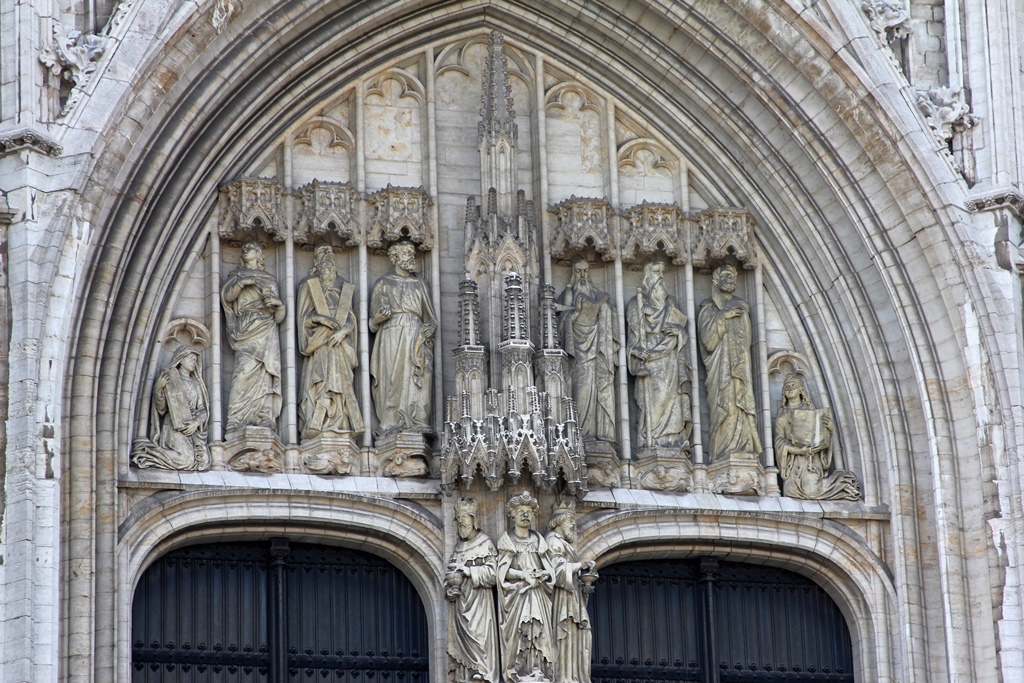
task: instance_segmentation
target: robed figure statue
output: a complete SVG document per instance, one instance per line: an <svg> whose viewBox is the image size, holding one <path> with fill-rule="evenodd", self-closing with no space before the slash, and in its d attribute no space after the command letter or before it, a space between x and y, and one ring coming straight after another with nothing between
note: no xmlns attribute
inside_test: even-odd
<svg viewBox="0 0 1024 683"><path fill-rule="evenodd" d="M833 421L828 408L816 408L810 399L803 381L797 374L788 374L784 381L781 407L776 419L774 444L776 456L783 482L783 496L812 500L860 500L861 494L858 481L852 472L839 470L829 473L833 463L832 444Z"/></svg>
<svg viewBox="0 0 1024 683"><path fill-rule="evenodd" d="M550 680L553 670L555 655L552 640L552 591L555 578L548 557L548 546L543 536L532 528L539 503L525 490L508 501L505 509L513 527L499 538L497 574L504 679L509 682L532 674L536 669Z"/></svg>
<svg viewBox="0 0 1024 683"><path fill-rule="evenodd" d="M579 428L585 439L615 442L616 409L614 376L616 364L616 346L613 317L609 294L595 287L591 281L588 261L580 260L573 264L573 275L560 299L561 322L563 347L571 360L571 380L573 397L577 404Z"/></svg>
<svg viewBox="0 0 1024 683"><path fill-rule="evenodd" d="M759 459L762 447L757 429L756 405L754 400L750 349L753 341L748 303L735 295L737 270L729 264L714 269L712 276L712 296L702 302L698 316L699 337L703 359L707 373L706 384L710 416L710 436L708 448L711 462L734 456L754 460Z"/></svg>
<svg viewBox="0 0 1024 683"><path fill-rule="evenodd" d="M688 445L691 426L690 396L688 392L689 373L686 355L688 337L686 328L687 318L680 309L664 284L664 262L656 261L645 265L642 285L637 288L637 295L628 303L626 315L628 327L627 352L627 366L636 379L635 399L639 409L638 431L641 448L677 448Z"/></svg>
<svg viewBox="0 0 1024 683"><path fill-rule="evenodd" d="M497 553L494 543L479 529L477 521L477 503L474 499L463 498L455 505L455 519L459 540L449 562L444 582L449 605L449 622L448 645L449 679L458 683L481 681L488 683L499 683L499 646L493 589L496 583Z"/></svg>
<svg viewBox="0 0 1024 683"><path fill-rule="evenodd" d="M258 242L251 241L242 245L241 266L229 274L221 290L221 297L230 344L235 353L233 371L228 403L227 432L249 426L275 428L282 404L280 346L278 326L285 316L285 306L279 297L277 281L266 271L263 252Z"/></svg>
<svg viewBox="0 0 1024 683"><path fill-rule="evenodd" d="M587 600L594 581L598 578L593 561L579 561L575 546L576 534L576 516L574 504L569 503L555 506L548 524L550 531L546 537L549 558L554 575L553 606L553 620L556 658L552 681L556 683L591 683L592 634L587 607Z"/></svg>
<svg viewBox="0 0 1024 683"><path fill-rule="evenodd" d="M150 423L151 439L138 439L133 445L132 461L137 467L176 470L208 470L212 461L207 442L207 432L209 417L209 398L202 374L201 356L195 348L182 345L176 349L170 362L159 374L154 385Z"/></svg>
<svg viewBox="0 0 1024 683"><path fill-rule="evenodd" d="M371 295L369 329L376 333L370 361L371 388L381 435L402 431L430 432L431 388L433 369L433 346L437 323L427 290L422 280L416 277L415 245L404 241L393 244L387 251L394 270L377 280Z"/></svg>
<svg viewBox="0 0 1024 683"><path fill-rule="evenodd" d="M338 275L332 248L328 245L320 245L315 249L314 265L309 274L299 285L297 304L297 318L299 329L299 350L306 358L303 368L299 409L302 439L314 438L323 434L359 433L363 432L363 420L353 385L353 372L358 365L356 319L353 304L354 286Z"/></svg>

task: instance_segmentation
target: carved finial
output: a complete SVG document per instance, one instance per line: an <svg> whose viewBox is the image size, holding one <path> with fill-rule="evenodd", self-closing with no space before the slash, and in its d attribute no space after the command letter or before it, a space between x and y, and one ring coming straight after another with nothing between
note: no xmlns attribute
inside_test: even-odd
<svg viewBox="0 0 1024 683"><path fill-rule="evenodd" d="M481 141L486 137L493 142L498 136L505 136L515 145L517 138L517 129L508 74L507 58L504 53L504 42L502 34L497 31L492 31L489 37L488 60L482 97L482 119L479 132Z"/></svg>
<svg viewBox="0 0 1024 683"><path fill-rule="evenodd" d="M479 305L477 282L467 278L460 282L460 326L459 330L460 338L459 346L480 346Z"/></svg>
<svg viewBox="0 0 1024 683"><path fill-rule="evenodd" d="M555 289L550 283L546 283L541 287L540 308L542 333L541 348L545 350L553 350L560 349L558 333L558 323L555 302Z"/></svg>
<svg viewBox="0 0 1024 683"><path fill-rule="evenodd" d="M497 214L498 209L497 204L497 190L493 187L491 187L488 192L487 199L487 212L488 216Z"/></svg>
<svg viewBox="0 0 1024 683"><path fill-rule="evenodd" d="M528 329L523 291L522 277L518 273L512 272L505 276L504 318L503 341L514 340L529 340Z"/></svg>

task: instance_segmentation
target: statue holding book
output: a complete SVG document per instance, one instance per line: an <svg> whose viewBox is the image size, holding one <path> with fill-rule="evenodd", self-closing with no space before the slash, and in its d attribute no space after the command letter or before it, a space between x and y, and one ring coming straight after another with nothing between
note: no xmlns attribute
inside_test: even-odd
<svg viewBox="0 0 1024 683"><path fill-rule="evenodd" d="M856 477L852 472L840 470L829 473L833 463L832 444L833 422L829 408L816 408L810 399L804 381L797 374L788 374L785 379L782 394L782 404L775 423L775 452L783 482L783 494L789 497L812 500L860 500L861 494Z"/></svg>

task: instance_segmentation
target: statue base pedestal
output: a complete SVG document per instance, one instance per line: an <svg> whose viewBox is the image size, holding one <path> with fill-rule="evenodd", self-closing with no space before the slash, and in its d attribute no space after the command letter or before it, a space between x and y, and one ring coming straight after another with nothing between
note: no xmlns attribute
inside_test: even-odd
<svg viewBox="0 0 1024 683"><path fill-rule="evenodd" d="M622 487L621 463L616 451L614 444L605 441L589 440L583 443L584 458L587 466L588 478L588 486L609 488Z"/></svg>
<svg viewBox="0 0 1024 683"><path fill-rule="evenodd" d="M398 432L380 436L376 442L376 449L379 466L377 475L392 477L423 477L428 475L430 470L426 460L427 456L426 440L423 434L418 432Z"/></svg>
<svg viewBox="0 0 1024 683"><path fill-rule="evenodd" d="M765 495L771 497L781 497L781 490L779 484L779 471L777 467L766 467L764 470L764 487Z"/></svg>
<svg viewBox="0 0 1024 683"><path fill-rule="evenodd" d="M302 464L305 470L314 474L327 475L349 475L358 473L359 449L353 434L338 434L322 435L303 442L301 450L302 454Z"/></svg>
<svg viewBox="0 0 1024 683"><path fill-rule="evenodd" d="M636 465L637 473L634 478L637 484L644 489L671 492L689 492L694 490L693 467L687 453L680 449L656 448L641 450Z"/></svg>
<svg viewBox="0 0 1024 683"><path fill-rule="evenodd" d="M244 472L277 473L284 471L284 449L275 431L265 427L247 426L229 433L223 448L227 469Z"/></svg>
<svg viewBox="0 0 1024 683"><path fill-rule="evenodd" d="M743 495L764 495L764 470L757 456L730 455L711 464L708 469L708 474L711 492L718 494Z"/></svg>

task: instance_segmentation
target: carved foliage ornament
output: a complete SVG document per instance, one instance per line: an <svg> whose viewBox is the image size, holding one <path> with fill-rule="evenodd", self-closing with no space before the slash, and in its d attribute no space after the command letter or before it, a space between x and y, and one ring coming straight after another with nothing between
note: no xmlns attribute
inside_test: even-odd
<svg viewBox="0 0 1024 683"><path fill-rule="evenodd" d="M895 67L902 73L907 74L907 66L896 52L899 40L910 36L911 32L910 16L903 0L862 0L861 7L867 16L871 28L876 32L882 45L887 48L886 54Z"/></svg>
<svg viewBox="0 0 1024 683"><path fill-rule="evenodd" d="M910 15L902 0L862 0L861 7L868 18L870 27L884 39L890 37L902 38L910 35Z"/></svg>
<svg viewBox="0 0 1024 683"><path fill-rule="evenodd" d="M641 264L646 263L659 252L665 253L677 265L685 263L688 255L685 246L685 230L682 211L674 204L648 203L644 202L625 211L622 215L627 224L625 237L622 249L623 262Z"/></svg>
<svg viewBox="0 0 1024 683"><path fill-rule="evenodd" d="M429 216L429 209L432 203L424 188L395 187L389 184L386 188L374 193L366 198L372 209L373 215L367 233L367 244L371 249L384 250L390 244L404 239L414 243L422 250L430 250L433 246L433 231Z"/></svg>
<svg viewBox="0 0 1024 683"><path fill-rule="evenodd" d="M955 134L972 127L977 124L977 118L970 113L970 108L965 99L963 90L940 85L918 94L917 105L926 118L927 123L935 132L936 136L942 144L947 144Z"/></svg>
<svg viewBox="0 0 1024 683"><path fill-rule="evenodd" d="M574 259L591 257L595 254L605 261L614 260L614 246L611 236L614 213L607 198L579 198L574 195L551 208L551 212L556 216L556 226L551 245L551 254L555 259L569 261Z"/></svg>
<svg viewBox="0 0 1024 683"><path fill-rule="evenodd" d="M348 183L323 182L316 180L296 191L295 196L299 202L299 211L296 224L296 242L306 242L315 236L320 237L332 232L343 238L348 246L355 246L359 244L358 229L353 212L359 193Z"/></svg>
<svg viewBox="0 0 1024 683"><path fill-rule="evenodd" d="M40 60L53 75L74 83L70 94L60 113L61 117L66 116L75 106L81 98L83 90L97 66L96 62L105 50L107 38L74 30L69 30L61 24L53 24L53 41L44 48Z"/></svg>
<svg viewBox="0 0 1024 683"><path fill-rule="evenodd" d="M244 178L224 184L219 191L222 211L220 234L225 239L240 241L253 234L260 228L266 231L278 241L285 241L287 233L287 223L284 208L286 192L276 181L262 178Z"/></svg>
<svg viewBox="0 0 1024 683"><path fill-rule="evenodd" d="M22 149L30 149L54 157L59 157L63 150L60 145L41 133L28 128L20 128L0 134L0 158Z"/></svg>
<svg viewBox="0 0 1024 683"><path fill-rule="evenodd" d="M698 215L692 254L694 265L698 267L710 267L713 262L723 260L731 254L739 260L745 268L753 268L757 262L754 234L755 222L752 216L744 209L714 209Z"/></svg>

